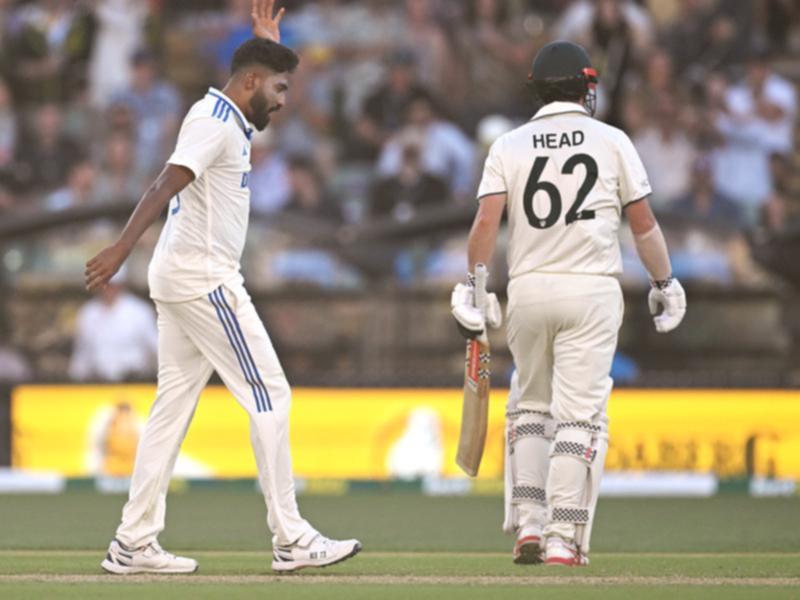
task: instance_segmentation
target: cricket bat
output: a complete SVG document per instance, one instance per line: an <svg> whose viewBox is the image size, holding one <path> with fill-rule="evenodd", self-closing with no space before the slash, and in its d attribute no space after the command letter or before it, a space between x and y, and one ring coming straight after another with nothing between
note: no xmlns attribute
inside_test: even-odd
<svg viewBox="0 0 800 600"><path fill-rule="evenodd" d="M484 449L488 424L488 416L491 360L490 347L486 330L479 337L467 342L461 429L456 458L456 463L468 476L475 477L478 472ZM486 287L487 271L485 265L479 264L475 268L475 283L476 305L480 310L485 310L486 302Z"/></svg>

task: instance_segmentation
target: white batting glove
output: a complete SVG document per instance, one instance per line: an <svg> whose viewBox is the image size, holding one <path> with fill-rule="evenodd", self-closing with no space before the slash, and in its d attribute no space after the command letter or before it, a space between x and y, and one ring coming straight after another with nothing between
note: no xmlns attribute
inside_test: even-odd
<svg viewBox="0 0 800 600"><path fill-rule="evenodd" d="M653 318L656 330L662 334L673 330L680 324L684 317L687 305L685 292L677 279L671 278L658 282L653 282L648 297L649 310Z"/></svg>
<svg viewBox="0 0 800 600"><path fill-rule="evenodd" d="M502 311L496 294L492 293L486 295L486 306L482 307L476 306L474 282L474 278L469 273L467 284L460 283L455 286L451 295L451 311L463 336L468 339L472 339L484 333L487 325L492 328L499 328L502 323Z"/></svg>

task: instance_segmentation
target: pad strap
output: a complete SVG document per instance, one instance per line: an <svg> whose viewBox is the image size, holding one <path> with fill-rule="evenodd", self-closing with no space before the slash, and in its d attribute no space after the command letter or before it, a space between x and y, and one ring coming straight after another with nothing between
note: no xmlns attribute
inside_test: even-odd
<svg viewBox="0 0 800 600"><path fill-rule="evenodd" d="M595 434L601 433L602 429L601 425L596 424L586 421L572 421L568 422L559 422L556 426L556 432L564 430L580 430Z"/></svg>
<svg viewBox="0 0 800 600"><path fill-rule="evenodd" d="M523 415L538 415L547 419L552 419L551 414L544 412L525 409L513 408L515 409L508 409L506 412L506 417L509 419L514 419L519 417Z"/></svg>
<svg viewBox="0 0 800 600"><path fill-rule="evenodd" d="M512 490L512 496L511 500L513 504L537 503L536 504L546 505L546 494L545 489L533 486L514 486Z"/></svg>
<svg viewBox="0 0 800 600"><path fill-rule="evenodd" d="M593 448L577 442L569 441L556 441L551 452L551 457L559 455L576 457L589 465L594 461L597 451Z"/></svg>
<svg viewBox="0 0 800 600"><path fill-rule="evenodd" d="M589 509L581 508L558 506L552 506L549 510L549 520L552 522L557 522L570 523L578 525L588 524L589 520Z"/></svg>
<svg viewBox="0 0 800 600"><path fill-rule="evenodd" d="M544 414L531 411L513 411L517 414L513 417L508 417L508 431L507 438L509 446L509 453L513 454L515 445L520 439L528 437L538 437L549 441L553 439L554 435L554 429L552 419Z"/></svg>

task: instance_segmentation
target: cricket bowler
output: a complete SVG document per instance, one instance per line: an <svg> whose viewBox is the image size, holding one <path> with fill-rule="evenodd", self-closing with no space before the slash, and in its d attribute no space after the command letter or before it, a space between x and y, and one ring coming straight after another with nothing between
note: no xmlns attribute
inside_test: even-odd
<svg viewBox="0 0 800 600"><path fill-rule="evenodd" d="M273 570L281 572L329 565L354 556L362 547L357 540L336 541L326 538L300 516L296 502L289 443L290 388L267 333L244 286L239 264L247 232L249 205L250 142L253 131L266 129L272 113L284 106L291 74L300 61L294 52L280 43L279 24L284 12L273 13L273 0L253 0L253 38L241 45L234 54L229 81L222 90L212 89L190 109L179 132L176 148L160 175L140 200L118 241L87 262L86 285L91 292L103 288L128 256L138 239L169 205L168 216L150 264L148 276L151 297L157 306L159 338L157 395L138 446L128 502L123 509L122 521L101 565L108 573L192 573L199 567L195 560L170 554L161 548L156 538L164 528L167 489L178 453L201 393L214 370L250 416L250 435L261 487L268 510L267 523L273 534Z"/></svg>
<svg viewBox="0 0 800 600"><path fill-rule="evenodd" d="M618 233L623 213L629 222L639 256L650 277L649 307L658 332L666 333L680 325L686 310L685 292L673 274L664 237L647 201L651 188L643 164L626 133L594 119L597 76L583 47L559 40L542 47L533 61L530 83L543 105L528 123L500 137L490 148L478 192L479 206L468 240L468 261L470 274L479 263L490 265L503 212L509 212L507 339L517 370L512 382L507 414L506 509L505 530L518 536L512 555L515 563L580 566L588 564L589 542L608 443L607 405L613 382L609 375L623 313L623 297L617 277L622 270ZM466 284L457 284L450 301L460 329L475 337L500 321L475 307L471 273Z"/></svg>

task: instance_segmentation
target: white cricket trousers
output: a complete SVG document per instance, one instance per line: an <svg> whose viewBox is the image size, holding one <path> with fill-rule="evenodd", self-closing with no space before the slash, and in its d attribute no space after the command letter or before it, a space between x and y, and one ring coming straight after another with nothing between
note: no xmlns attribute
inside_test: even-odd
<svg viewBox="0 0 800 600"><path fill-rule="evenodd" d="M619 282L611 276L530 273L513 279L509 284L509 297L507 335L519 378L518 408L552 416L556 429L549 460L543 456L529 456L530 468L547 466L546 497L549 520L544 528L544 536L557 535L568 540L574 540L587 552L606 452L608 424L607 405L613 383L610 372L624 310L623 298Z"/></svg>
<svg viewBox="0 0 800 600"><path fill-rule="evenodd" d="M159 334L157 394L138 447L129 496L115 537L128 547L140 547L153 542L164 528L167 490L178 453L193 416L201 392L215 370L250 418L250 437L257 465L259 481L267 506L267 523L273 534L273 545L288 545L298 541L304 543L317 533L300 515L296 502L289 441L290 389L269 337L241 281L221 286L205 297L182 303L156 302Z"/></svg>
<svg viewBox="0 0 800 600"><path fill-rule="evenodd" d="M605 420L607 402L613 383L609 375L624 311L623 298L619 282L612 276L530 273L512 279L508 287L508 307L507 338L518 374L520 395L517 408L551 414L557 422L572 422L577 421L595 423Z"/></svg>

